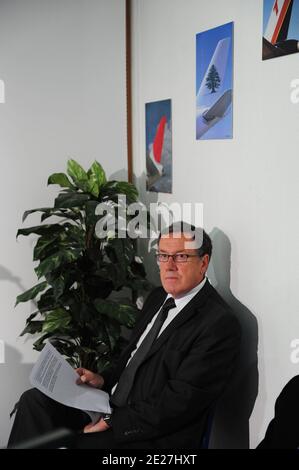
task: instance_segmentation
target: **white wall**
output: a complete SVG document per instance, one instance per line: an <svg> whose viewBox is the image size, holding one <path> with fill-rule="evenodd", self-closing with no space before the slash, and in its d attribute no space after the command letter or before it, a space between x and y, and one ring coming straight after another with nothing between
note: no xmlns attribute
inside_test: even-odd
<svg viewBox="0 0 299 470"><path fill-rule="evenodd" d="M144 201L156 200L155 195L145 192L145 136L144 103L168 98L172 99L173 153L173 195L159 195L158 201L203 202L205 228L212 235L215 251L209 277L231 304L242 323L244 334L241 361L238 380L232 386L232 397L227 397L217 418L212 443L214 447L246 447L248 439L248 420L251 413L250 424L251 448L260 441L271 418L275 399L285 383L298 372L298 366L290 362L290 340L299 337L299 297L298 198L299 194L298 131L299 106L290 102L290 81L299 76L298 54L261 62L262 12L263 1L224 0L134 0L134 170ZM195 141L195 34L223 24L234 20L234 140ZM256 359L257 339L259 364L257 378Z"/></svg>
<svg viewBox="0 0 299 470"><path fill-rule="evenodd" d="M0 446L5 446L11 424L8 415L21 392L28 387L27 375L36 356L32 349L32 339L17 338L24 326L26 318L32 310L29 304L23 304L14 309L15 297L36 283L32 260L32 242L21 236L17 243L15 237L18 228L22 227L21 216L26 209L51 205L58 188L46 186L48 176L53 172L65 172L67 159L72 156L86 168L96 159L101 163L109 176L113 173L116 178L127 179L125 104L125 0L0 0L0 79L5 81L6 103L0 105L0 172L1 176L0 195L2 214L0 238L0 292L1 302L0 325L0 340L5 341L5 363L0 365L1 376L0 407ZM34 225L38 220L31 217L26 226Z"/></svg>

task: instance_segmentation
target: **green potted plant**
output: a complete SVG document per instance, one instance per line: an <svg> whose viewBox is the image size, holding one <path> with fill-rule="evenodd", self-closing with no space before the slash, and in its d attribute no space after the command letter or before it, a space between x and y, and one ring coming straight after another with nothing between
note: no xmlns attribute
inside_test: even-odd
<svg viewBox="0 0 299 470"><path fill-rule="evenodd" d="M137 311L136 302L137 296L149 287L142 261L136 254L136 240L119 235L124 226L132 217L128 212L128 205L137 201L138 193L134 185L123 181L107 181L104 170L98 162L94 162L87 172L75 160L68 160L67 173L53 173L48 180L48 184L57 184L62 188L56 198L53 207L35 209L24 212L23 221L32 213L41 212L41 225L19 229L17 236L34 234L38 236L34 247L33 258L38 264L35 268L39 283L17 297L16 304L34 300L38 308L26 319L26 326L21 335L28 333L39 336L34 343L34 349L41 350L48 339L67 359L75 368L80 366L100 372L115 361L125 343L123 328L130 328L134 325ZM108 230L109 220L104 213L97 211L100 202L116 210L113 230ZM125 291L131 295L124 300L114 300L113 294ZM99 221L107 231L96 231ZM124 195L121 208L119 194ZM54 216L53 223L47 220ZM122 217L117 216L120 209Z"/></svg>

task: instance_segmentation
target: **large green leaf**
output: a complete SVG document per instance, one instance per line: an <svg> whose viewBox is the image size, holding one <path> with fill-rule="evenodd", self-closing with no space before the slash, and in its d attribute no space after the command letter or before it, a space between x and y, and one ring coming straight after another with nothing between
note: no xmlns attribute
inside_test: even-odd
<svg viewBox="0 0 299 470"><path fill-rule="evenodd" d="M87 173L89 182L89 191L96 197L98 197L100 189L106 182L106 176L104 171L101 165L96 161L95 161L90 168Z"/></svg>
<svg viewBox="0 0 299 470"><path fill-rule="evenodd" d="M26 324L32 322L30 321L34 319L32 318L34 318L39 314L41 313L38 311L36 311L32 313L26 320Z"/></svg>
<svg viewBox="0 0 299 470"><path fill-rule="evenodd" d="M54 292L54 295L56 299L60 299L58 298L63 294L66 283L66 276L68 273L66 270L66 275L63 273L54 280L52 280L51 284L53 288Z"/></svg>
<svg viewBox="0 0 299 470"><path fill-rule="evenodd" d="M45 235L40 237L37 241L34 250L34 261L40 260L42 261L46 258L50 257L59 253L66 253L67 260L73 261L72 257L67 254L69 252L74 253L79 256L82 250L82 253L85 247L85 232L82 227L80 227L68 224L64 224L65 231L60 233L53 236L48 237Z"/></svg>
<svg viewBox="0 0 299 470"><path fill-rule="evenodd" d="M43 235L37 241L34 250L34 260L42 260L53 255L58 253L59 251L78 250L84 250L85 246L85 232L82 226L77 226L66 223L61 226L64 230L59 233L52 235L47 236L47 234Z"/></svg>
<svg viewBox="0 0 299 470"><path fill-rule="evenodd" d="M53 173L48 179L48 185L53 184L57 184L60 186L65 188L65 187L73 189L75 188L69 180L66 174L62 173Z"/></svg>
<svg viewBox="0 0 299 470"><path fill-rule="evenodd" d="M99 186L97 181L93 174L90 177L89 175L88 186L88 192L90 192L93 196L97 198L99 194Z"/></svg>
<svg viewBox="0 0 299 470"><path fill-rule="evenodd" d="M59 253L56 254L49 257L48 257L42 261L40 263L35 269L38 278L39 278L46 275L59 267L63 261L63 260L59 254Z"/></svg>
<svg viewBox="0 0 299 470"><path fill-rule="evenodd" d="M47 224L43 225L35 226L29 228L19 229L17 233L17 239L19 235L22 235L27 236L33 233L39 235L48 235L53 234L64 231L64 227L63 225L55 224Z"/></svg>
<svg viewBox="0 0 299 470"><path fill-rule="evenodd" d="M100 166L99 162L95 161L92 165L88 171L88 174L89 176L94 175L98 183L99 187L100 187L106 183L107 181L105 172L101 165Z"/></svg>
<svg viewBox="0 0 299 470"><path fill-rule="evenodd" d="M34 269L38 277L45 276L49 273L58 268L62 265L66 263L70 263L78 259L81 253L80 249L75 250L64 250L57 253L41 261L39 265Z"/></svg>
<svg viewBox="0 0 299 470"><path fill-rule="evenodd" d="M41 332L43 328L43 324L44 322L43 320L41 321L31 321L29 322L21 333L20 336L22 336L28 333L29 334L35 334Z"/></svg>
<svg viewBox="0 0 299 470"><path fill-rule="evenodd" d="M120 324L126 326L130 328L134 326L136 318L137 309L134 307L129 305L119 304L115 302L101 299L96 299L94 302L95 307L99 313L117 321Z"/></svg>
<svg viewBox="0 0 299 470"><path fill-rule="evenodd" d="M35 245L33 255L33 259L34 261L41 260L53 254L53 250L57 252L59 249L59 243L57 240L58 236L51 237L41 236L37 241Z"/></svg>
<svg viewBox="0 0 299 470"><path fill-rule="evenodd" d="M36 209L28 210L24 212L22 219L22 222L24 222L28 216L29 215L36 212L47 212L52 209L50 208L38 208Z"/></svg>
<svg viewBox="0 0 299 470"><path fill-rule="evenodd" d="M54 332L59 331L63 334L63 330L67 328L71 321L71 317L70 313L66 310L61 308L58 308L48 314L43 324L43 329L41 330L45 333L50 333Z"/></svg>
<svg viewBox="0 0 299 470"><path fill-rule="evenodd" d="M82 222L82 216L80 211L78 209L77 211L68 209L62 209L58 210L58 209L53 208L44 212L41 217L41 222L42 222L48 218L53 216L66 219L72 220L77 223Z"/></svg>
<svg viewBox="0 0 299 470"><path fill-rule="evenodd" d="M53 289L49 288L42 294L38 302L37 303L38 308L40 312L46 312L54 309L57 305L56 306L56 301L53 294Z"/></svg>
<svg viewBox="0 0 299 470"><path fill-rule="evenodd" d="M47 282L41 282L25 292L17 297L15 306L22 302L26 302L26 301L34 299L39 293L45 290L47 286Z"/></svg>
<svg viewBox="0 0 299 470"><path fill-rule="evenodd" d="M65 193L60 193L56 199L55 200L55 208L82 208L86 202L90 199L90 195L81 193L63 192Z"/></svg>
<svg viewBox="0 0 299 470"><path fill-rule="evenodd" d="M76 186L84 191L88 191L89 189L89 183L88 176L84 169L74 160L70 159L67 164L67 171L68 175L72 178L73 181Z"/></svg>
<svg viewBox="0 0 299 470"><path fill-rule="evenodd" d="M85 248L85 237L86 235L84 229L80 226L70 225L67 229L66 235L67 233L67 235L66 239L64 243L66 247L71 245L74 247L79 247L83 249Z"/></svg>

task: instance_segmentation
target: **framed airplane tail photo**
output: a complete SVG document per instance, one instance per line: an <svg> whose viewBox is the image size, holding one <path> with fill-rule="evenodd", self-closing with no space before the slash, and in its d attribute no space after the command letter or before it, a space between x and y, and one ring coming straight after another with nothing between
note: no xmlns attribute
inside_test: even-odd
<svg viewBox="0 0 299 470"><path fill-rule="evenodd" d="M263 9L263 30L262 53L263 60L265 60L294 53L299 52L299 0L264 0Z"/></svg>
<svg viewBox="0 0 299 470"><path fill-rule="evenodd" d="M171 112L171 99L147 103L145 106L146 136L146 162L147 174L146 187L148 191L168 193L172 193L172 135Z"/></svg>
<svg viewBox="0 0 299 470"><path fill-rule="evenodd" d="M231 139L233 136L233 112L232 108L233 86L233 22L214 28L196 35L196 140L219 139Z"/></svg>

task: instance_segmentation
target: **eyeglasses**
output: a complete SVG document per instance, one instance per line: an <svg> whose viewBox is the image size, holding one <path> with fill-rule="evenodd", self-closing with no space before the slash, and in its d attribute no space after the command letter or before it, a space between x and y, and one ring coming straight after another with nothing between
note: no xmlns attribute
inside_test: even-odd
<svg viewBox="0 0 299 470"><path fill-rule="evenodd" d="M164 263L168 262L169 258L171 257L175 263L186 263L190 257L198 257L198 255L196 254L178 253L171 255L172 254L161 253L157 253L156 256L158 262L160 263L160 262Z"/></svg>

